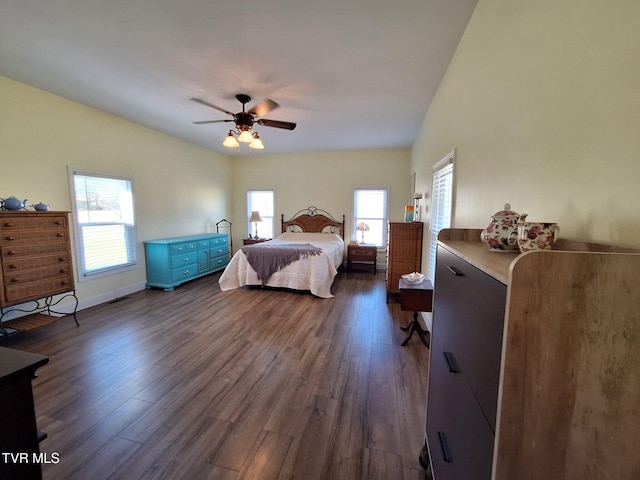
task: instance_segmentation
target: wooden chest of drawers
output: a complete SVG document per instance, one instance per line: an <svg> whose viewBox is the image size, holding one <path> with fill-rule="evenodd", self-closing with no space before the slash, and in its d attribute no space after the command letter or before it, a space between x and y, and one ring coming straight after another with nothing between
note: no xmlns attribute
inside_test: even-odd
<svg viewBox="0 0 640 480"><path fill-rule="evenodd" d="M386 285L387 295L387 303L391 294L399 295L399 280L402 275L421 271L422 252L423 224L420 222L388 222L387 255Z"/></svg>
<svg viewBox="0 0 640 480"><path fill-rule="evenodd" d="M145 246L147 277L146 287L162 288L166 291L170 291L182 283L225 268L229 261L229 234L212 233L145 241Z"/></svg>
<svg viewBox="0 0 640 480"><path fill-rule="evenodd" d="M490 479L496 420L502 337L507 287L439 245L436 266L436 287L430 369L427 438L431 449L432 469L437 480Z"/></svg>
<svg viewBox="0 0 640 480"><path fill-rule="evenodd" d="M70 246L68 212L51 211L45 212L32 212L28 211L8 212L2 211L0 215L0 260L1 264L0 285L0 307L15 305L75 290Z"/></svg>
<svg viewBox="0 0 640 480"><path fill-rule="evenodd" d="M558 238L552 250L523 253L492 253L479 241L481 229L445 229L439 233L434 290L433 323L427 405L426 437L430 464L434 480L546 480L550 479L577 480L592 478L638 479L640 457L632 453L640 441L640 352L639 287L640 251Z"/></svg>

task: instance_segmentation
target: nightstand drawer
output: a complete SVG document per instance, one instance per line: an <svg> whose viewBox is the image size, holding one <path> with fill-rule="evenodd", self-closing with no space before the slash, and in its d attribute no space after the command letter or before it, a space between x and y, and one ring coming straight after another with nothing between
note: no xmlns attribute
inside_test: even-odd
<svg viewBox="0 0 640 480"><path fill-rule="evenodd" d="M349 255L352 260L370 260L377 257L377 249L367 249L355 248L350 250Z"/></svg>

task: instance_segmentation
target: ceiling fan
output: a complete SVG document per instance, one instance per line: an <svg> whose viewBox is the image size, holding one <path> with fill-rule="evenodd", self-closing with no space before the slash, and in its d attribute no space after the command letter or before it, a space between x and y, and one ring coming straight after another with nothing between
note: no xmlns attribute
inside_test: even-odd
<svg viewBox="0 0 640 480"><path fill-rule="evenodd" d="M191 98L191 100L215 109L230 115L232 119L197 121L192 122L195 124L204 124L226 122L234 122L236 126L236 131L230 130L228 135L222 145L233 148L239 146L238 141L250 143L249 148L263 149L264 147L257 132L252 132L254 124L290 130L295 130L296 123L267 119L262 117L279 106L275 101L268 99L254 106L249 110L245 112L245 105L251 101L251 96L244 94L237 94L236 98L242 105L242 112L235 113L210 103L208 101L198 98ZM235 138L234 134L238 135L238 139Z"/></svg>

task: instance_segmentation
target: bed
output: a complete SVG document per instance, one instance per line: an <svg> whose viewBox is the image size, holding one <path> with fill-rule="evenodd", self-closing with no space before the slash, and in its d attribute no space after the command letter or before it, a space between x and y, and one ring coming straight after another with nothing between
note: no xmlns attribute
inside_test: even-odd
<svg viewBox="0 0 640 480"><path fill-rule="evenodd" d="M296 213L290 220L285 221L281 215L281 234L272 240L252 245L246 245L236 252L219 279L219 284L222 292L246 286L258 286L307 291L320 298L332 298L331 286L344 257L344 215L341 223L337 221L325 211L312 206Z"/></svg>

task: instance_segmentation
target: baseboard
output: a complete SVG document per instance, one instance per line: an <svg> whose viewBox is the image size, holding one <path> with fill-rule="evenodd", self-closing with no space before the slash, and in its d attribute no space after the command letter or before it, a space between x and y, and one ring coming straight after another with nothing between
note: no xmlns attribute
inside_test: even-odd
<svg viewBox="0 0 640 480"><path fill-rule="evenodd" d="M78 306L78 310L82 310L105 303L114 301L125 296L145 289L145 282L141 282L123 287L110 292L106 292L102 294L80 300Z"/></svg>
<svg viewBox="0 0 640 480"><path fill-rule="evenodd" d="M145 281L134 284L117 289L113 291L107 292L88 298L79 299L77 310L80 311L94 306L113 301L131 294L145 289ZM9 320L21 317L33 313L30 311L24 312L19 309L31 310L34 303L6 307L3 321ZM63 299L60 304L55 305L55 311L61 314L69 314L73 313L74 305L73 299Z"/></svg>

